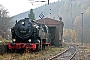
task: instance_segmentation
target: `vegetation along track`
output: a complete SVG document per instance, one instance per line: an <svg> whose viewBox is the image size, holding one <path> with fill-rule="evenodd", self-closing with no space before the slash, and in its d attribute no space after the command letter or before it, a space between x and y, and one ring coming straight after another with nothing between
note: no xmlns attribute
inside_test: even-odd
<svg viewBox="0 0 90 60"><path fill-rule="evenodd" d="M61 53L59 53L56 55L48 59L49 60L73 60L73 59L76 54L76 47L72 45L70 45L69 48Z"/></svg>

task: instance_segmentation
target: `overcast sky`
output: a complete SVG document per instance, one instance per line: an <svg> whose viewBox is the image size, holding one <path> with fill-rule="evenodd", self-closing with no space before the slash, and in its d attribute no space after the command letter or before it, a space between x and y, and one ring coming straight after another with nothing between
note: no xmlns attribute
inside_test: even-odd
<svg viewBox="0 0 90 60"><path fill-rule="evenodd" d="M35 0L36 1L47 1L45 2L34 2L32 6L32 3L28 0L0 0L0 4L1 4L8 10L10 14L8 15L13 16L17 14L30 10L31 8L35 8L40 6L44 4L47 4L48 0ZM59 0L57 0L49 0L51 2L55 2Z"/></svg>

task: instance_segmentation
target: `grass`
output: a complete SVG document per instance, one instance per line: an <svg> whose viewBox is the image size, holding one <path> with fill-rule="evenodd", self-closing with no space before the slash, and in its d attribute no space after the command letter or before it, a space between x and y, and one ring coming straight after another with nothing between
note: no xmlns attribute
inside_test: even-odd
<svg viewBox="0 0 90 60"><path fill-rule="evenodd" d="M46 49L38 52L32 53L25 53L21 54L17 53L8 53L1 55L0 54L0 59L3 59L6 60L4 59L9 60L13 60L11 59L18 60L28 60L37 59L38 57L39 60L42 59L47 58L56 54L61 51L65 50L66 48L52 47L48 48L46 48Z"/></svg>
<svg viewBox="0 0 90 60"><path fill-rule="evenodd" d="M3 39L0 35L0 44L6 44L10 42L13 42L10 40Z"/></svg>

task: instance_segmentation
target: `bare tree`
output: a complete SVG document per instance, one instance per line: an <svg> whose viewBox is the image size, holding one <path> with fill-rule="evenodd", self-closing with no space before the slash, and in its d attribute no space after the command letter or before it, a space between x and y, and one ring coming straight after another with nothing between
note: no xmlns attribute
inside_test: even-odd
<svg viewBox="0 0 90 60"><path fill-rule="evenodd" d="M8 28L9 30L12 25L12 20L8 14L10 12L6 11L8 10L4 8L6 7L2 7L4 6L0 4L0 34L3 38L4 37L4 33L7 32Z"/></svg>

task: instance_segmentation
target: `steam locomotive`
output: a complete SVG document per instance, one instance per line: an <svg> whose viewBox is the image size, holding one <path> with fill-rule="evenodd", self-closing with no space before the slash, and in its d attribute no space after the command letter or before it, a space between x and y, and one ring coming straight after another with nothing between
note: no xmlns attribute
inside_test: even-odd
<svg viewBox="0 0 90 60"><path fill-rule="evenodd" d="M32 21L28 18L24 18L26 19L22 19L17 22L17 20L15 26L11 28L12 38L12 43L8 43L8 48L9 50L18 49L27 49L34 50L45 49L45 46L50 46L49 39L49 32L48 28L45 24L41 24L34 21Z"/></svg>

